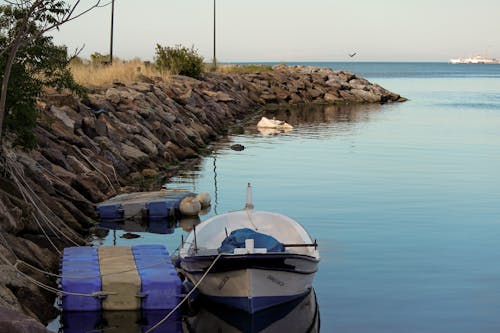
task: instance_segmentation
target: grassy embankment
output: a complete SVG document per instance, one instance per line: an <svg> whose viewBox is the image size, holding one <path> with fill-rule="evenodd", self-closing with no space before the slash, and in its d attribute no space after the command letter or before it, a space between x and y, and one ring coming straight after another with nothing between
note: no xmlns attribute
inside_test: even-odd
<svg viewBox="0 0 500 333"><path fill-rule="evenodd" d="M111 83L115 81L130 82L137 81L139 77L158 78L168 81L170 74L160 73L152 63L147 65L142 61L138 59L128 61L124 61L117 59L110 65L97 65L81 63L74 63L70 65L71 71L76 81L85 86L97 86ZM263 72L271 70L272 66L254 64L244 65L222 64L217 66L216 72L223 73L252 73ZM213 66L206 63L205 68L205 72L213 72Z"/></svg>

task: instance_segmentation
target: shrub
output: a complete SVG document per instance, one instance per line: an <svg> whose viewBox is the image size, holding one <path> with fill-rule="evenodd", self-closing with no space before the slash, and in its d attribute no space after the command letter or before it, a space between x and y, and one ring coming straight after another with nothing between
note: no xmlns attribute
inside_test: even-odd
<svg viewBox="0 0 500 333"><path fill-rule="evenodd" d="M97 66L109 63L109 55L105 55L101 54L98 52L94 52L94 53L90 55L90 58L92 65Z"/></svg>
<svg viewBox="0 0 500 333"><path fill-rule="evenodd" d="M178 45L174 47L163 47L157 43L156 48L155 64L161 73L167 72L171 74L178 74L188 76L195 78L199 78L203 71L203 57L197 54L197 51L192 47L191 49Z"/></svg>

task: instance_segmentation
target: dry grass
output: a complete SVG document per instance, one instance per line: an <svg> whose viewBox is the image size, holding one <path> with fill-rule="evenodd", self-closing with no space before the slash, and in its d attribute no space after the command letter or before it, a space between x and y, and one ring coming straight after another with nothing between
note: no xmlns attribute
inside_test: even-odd
<svg viewBox="0 0 500 333"><path fill-rule="evenodd" d="M70 64L70 68L75 80L79 83L85 86L91 85L98 86L116 81L127 82L137 81L141 75L151 78L156 77L160 77L165 80L168 79L168 75L163 75L151 65L145 66L143 61L137 59L135 60L127 61L115 60L112 65L98 65L75 63ZM138 70L140 67L140 73Z"/></svg>
<svg viewBox="0 0 500 333"><path fill-rule="evenodd" d="M218 64L217 67L217 72L226 73L254 73L271 71L273 66L258 64L247 64L243 65L237 64ZM212 65L211 64L210 67L212 71L213 69Z"/></svg>
<svg viewBox="0 0 500 333"><path fill-rule="evenodd" d="M85 86L99 86L117 81L126 82L131 82L138 81L140 75L150 78L161 78L165 81L168 81L169 75L160 73L153 65L146 66L142 60L138 59L127 61L116 59L112 65L95 65L88 63L80 63L76 62L70 64L70 68L76 82ZM272 67L268 65L254 64L243 65L235 64L219 64L216 71L220 73L254 73L271 71ZM213 71L212 65L206 64L205 71ZM140 72L137 71L140 67Z"/></svg>

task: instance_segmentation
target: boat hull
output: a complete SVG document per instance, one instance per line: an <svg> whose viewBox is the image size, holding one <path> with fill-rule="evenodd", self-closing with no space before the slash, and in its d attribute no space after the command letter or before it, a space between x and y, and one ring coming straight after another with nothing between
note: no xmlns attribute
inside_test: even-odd
<svg viewBox="0 0 500 333"><path fill-rule="evenodd" d="M299 298L311 290L314 276L317 269L318 260L305 256L291 256L248 255L246 256L222 256L217 264L205 277L198 287L200 292L214 301L252 313ZM180 264L190 282L196 284L202 277L206 270L195 268L207 267L208 259L192 257ZM230 267L237 267L237 269L230 269Z"/></svg>

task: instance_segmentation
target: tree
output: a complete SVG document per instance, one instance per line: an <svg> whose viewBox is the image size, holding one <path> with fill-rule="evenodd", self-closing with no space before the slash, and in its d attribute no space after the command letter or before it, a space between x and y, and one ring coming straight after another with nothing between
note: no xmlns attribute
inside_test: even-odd
<svg viewBox="0 0 500 333"><path fill-rule="evenodd" d="M42 36L31 45L22 48L18 51L16 59L12 66L7 94L4 121L4 127L16 133L16 144L20 144L29 149L34 147L36 143L33 130L36 125L38 111L36 105L36 100L42 93L44 87L52 87L59 91L66 88L80 95L84 95L84 89L75 82L68 67L69 60L66 47L56 46L52 43L52 37ZM4 68L7 57L5 53L0 59L0 68Z"/></svg>
<svg viewBox="0 0 500 333"><path fill-rule="evenodd" d="M0 91L0 148L2 144L5 113L9 111L7 108L7 99L9 83L13 69L15 69L17 64L22 63L23 59L19 56L24 48L28 48L38 43L45 38L44 34L55 29L64 24L81 16L95 8L101 7L101 0L94 0L94 4L87 7L86 9L79 11L80 4L81 0L76 0L71 4L67 4L66 1L58 0L5 0L6 5L0 5L0 38L1 44L0 55L0 59L5 59L0 64L3 70Z"/></svg>

